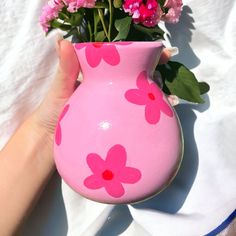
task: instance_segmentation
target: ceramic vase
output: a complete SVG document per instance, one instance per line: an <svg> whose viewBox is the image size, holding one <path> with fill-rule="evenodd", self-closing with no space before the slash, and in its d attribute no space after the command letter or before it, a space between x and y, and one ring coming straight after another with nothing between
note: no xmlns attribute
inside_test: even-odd
<svg viewBox="0 0 236 236"><path fill-rule="evenodd" d="M73 45L78 57L83 75L83 81L68 101L62 112L56 129L54 150L57 169L63 180L77 192L88 199L104 203L119 204L139 202L157 194L169 184L176 174L181 162L183 147L181 128L176 114L161 90L152 79L153 73L163 48L161 42L119 42L115 43L82 43Z"/></svg>

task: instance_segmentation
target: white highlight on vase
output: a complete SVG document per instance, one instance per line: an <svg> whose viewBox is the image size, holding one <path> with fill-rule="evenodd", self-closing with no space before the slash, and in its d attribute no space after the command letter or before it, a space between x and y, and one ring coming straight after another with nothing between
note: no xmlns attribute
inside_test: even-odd
<svg viewBox="0 0 236 236"><path fill-rule="evenodd" d="M99 128L103 129L104 130L109 130L107 129L111 128L111 123L110 123L107 121L103 121L99 123Z"/></svg>

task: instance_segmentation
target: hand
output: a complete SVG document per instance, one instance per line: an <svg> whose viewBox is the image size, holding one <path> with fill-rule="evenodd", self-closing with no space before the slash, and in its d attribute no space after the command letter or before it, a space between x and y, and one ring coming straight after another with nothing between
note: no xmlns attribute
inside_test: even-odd
<svg viewBox="0 0 236 236"><path fill-rule="evenodd" d="M76 54L72 45L69 41L63 40L58 40L56 47L59 60L59 65L56 77L53 82L49 90L39 108L34 112L33 117L34 122L42 129L46 130L51 140L53 139L54 133L58 118L63 107L66 102L70 97L76 88L78 83L77 84L77 80L80 70L80 66Z"/></svg>
<svg viewBox="0 0 236 236"><path fill-rule="evenodd" d="M54 132L58 117L64 104L74 91L76 84L76 80L80 71L78 61L72 45L66 41L60 41L58 44L59 68L55 79L45 98L39 107L17 130L5 146L0 152L0 235L15 235L15 233L24 220L28 216L51 176L55 172L55 167L53 157L53 140Z"/></svg>

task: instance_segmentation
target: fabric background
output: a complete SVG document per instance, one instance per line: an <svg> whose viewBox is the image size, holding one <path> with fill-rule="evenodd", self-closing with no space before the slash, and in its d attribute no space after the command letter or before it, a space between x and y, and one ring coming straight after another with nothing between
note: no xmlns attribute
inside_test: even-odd
<svg viewBox="0 0 236 236"><path fill-rule="evenodd" d="M170 44L179 47L180 53L172 59L182 62L193 70L199 80L207 81L211 86L211 91L205 96L206 104L199 106L188 104L181 104L176 107L183 129L185 141L185 152L183 162L179 172L172 184L162 193L150 200L139 204L114 206L96 203L85 199L72 191L66 184L62 183L57 175L51 180L33 213L22 230L22 235L27 236L33 235L38 236L120 235L127 236L135 235L186 236L204 235L211 231L224 221L234 210L236 205L236 150L235 146L236 130L236 26L236 2L231 0L215 0L203 1L186 0L180 23L176 25L168 25L167 28L171 35ZM5 144L14 131L20 124L39 104L53 79L57 64L55 48L56 33L46 39L38 23L39 14L43 5L46 1L38 0L7 1L3 0L0 4L1 32L0 39L0 149ZM226 229L222 234L236 235L235 228L232 224L231 229Z"/></svg>

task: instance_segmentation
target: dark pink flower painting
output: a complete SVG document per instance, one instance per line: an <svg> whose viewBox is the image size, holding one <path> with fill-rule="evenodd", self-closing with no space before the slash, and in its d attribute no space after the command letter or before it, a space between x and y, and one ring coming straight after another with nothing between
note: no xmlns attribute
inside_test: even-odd
<svg viewBox="0 0 236 236"><path fill-rule="evenodd" d="M125 98L130 102L134 104L139 105L145 106L145 117L148 123L152 124L156 124L160 121L161 112L170 117L174 116L173 115L173 112L167 102L163 99L163 95L161 91L154 82L149 83L147 79L147 75L146 71L142 71L139 75L136 81L137 88L131 89L125 92Z"/></svg>
<svg viewBox="0 0 236 236"><path fill-rule="evenodd" d="M141 172L136 168L126 166L127 156L125 148L121 145L117 144L110 148L104 161L97 153L92 153L87 156L87 163L93 174L89 176L83 181L85 186L90 189L96 189L105 188L106 192L111 196L115 198L119 198L125 194L124 184L134 184L140 180L141 176Z"/></svg>

